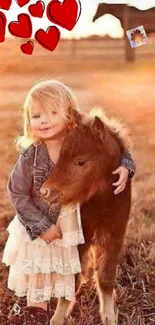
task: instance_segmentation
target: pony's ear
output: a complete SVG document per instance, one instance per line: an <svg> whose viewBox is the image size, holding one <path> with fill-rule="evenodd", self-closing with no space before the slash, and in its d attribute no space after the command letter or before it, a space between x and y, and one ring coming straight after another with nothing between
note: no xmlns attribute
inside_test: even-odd
<svg viewBox="0 0 155 325"><path fill-rule="evenodd" d="M74 114L75 121L77 125L82 125L82 118L83 118L82 114L78 113L80 112L75 111Z"/></svg>
<svg viewBox="0 0 155 325"><path fill-rule="evenodd" d="M99 140L100 138L103 143L104 141L104 140L106 132L106 127L103 121L101 121L101 119L97 116L94 117L96 118L92 121L91 125L91 129L96 139L98 139Z"/></svg>

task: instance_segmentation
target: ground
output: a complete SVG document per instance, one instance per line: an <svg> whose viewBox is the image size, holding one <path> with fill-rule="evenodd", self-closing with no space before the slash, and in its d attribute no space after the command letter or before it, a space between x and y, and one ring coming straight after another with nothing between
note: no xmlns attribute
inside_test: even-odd
<svg viewBox="0 0 155 325"><path fill-rule="evenodd" d="M25 57L23 54L16 58L15 65L1 72L0 77L0 110L1 126L0 149L0 168L1 172L0 193L0 252L1 256L7 236L5 229L14 215L14 210L7 196L6 185L9 174L18 156L12 142L21 130L21 110L24 98L27 92L37 79L57 77L72 87L78 98L79 104L85 111L96 105L101 106L109 116L113 115L119 117L123 123L128 125L134 138L134 145L131 151L137 167L136 175L133 179L132 198L132 208L124 245L124 250L121 263L118 269L116 286L117 296L118 319L120 325L148 325L155 324L155 196L154 186L155 182L155 95L154 87L155 81L155 65L150 62L141 60L134 63L126 64L122 61L118 62L99 60L60 60L45 58L37 56ZM94 287L89 283L83 286L82 294L74 311L65 323L71 325L100 324L98 298ZM0 268L0 325L6 324L6 314L15 300L13 293L6 288L8 270L1 263ZM51 305L54 311L56 300L52 300Z"/></svg>

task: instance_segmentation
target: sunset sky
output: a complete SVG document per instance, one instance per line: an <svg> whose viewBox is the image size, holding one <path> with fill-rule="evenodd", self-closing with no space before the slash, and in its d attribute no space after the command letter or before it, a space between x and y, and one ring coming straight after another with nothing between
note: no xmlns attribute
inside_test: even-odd
<svg viewBox="0 0 155 325"><path fill-rule="evenodd" d="M119 20L112 16L108 14L104 15L104 17L99 18L96 22L92 23L92 18L95 13L98 3L104 2L109 3L128 3L129 5L133 5L140 9L144 10L149 8L155 6L155 0L132 0L128 1L122 0L116 1L118 0L107 0L103 1L93 0L81 0L82 12L80 17L76 25L72 31L68 31L60 27L59 28L61 32L61 37L69 38L74 37L78 38L94 34L103 35L108 34L112 37L123 37L123 31L120 25ZM37 3L37 0L32 0L26 5L22 9L18 6L15 0L13 0L12 6L9 12L2 10L7 16L8 23L13 20L16 21L19 13L28 12L27 7L31 4ZM34 26L33 35L37 29L42 28L45 30L50 26L53 25L46 17L45 12L41 22L41 18L36 18L34 17L32 21ZM46 6L51 0L44 0ZM11 36L10 33L7 32L7 36ZM63 3L63 0L59 1Z"/></svg>

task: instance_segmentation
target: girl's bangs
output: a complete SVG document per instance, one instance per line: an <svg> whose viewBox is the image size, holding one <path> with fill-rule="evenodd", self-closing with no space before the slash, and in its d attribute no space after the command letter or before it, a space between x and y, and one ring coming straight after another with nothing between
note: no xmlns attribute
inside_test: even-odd
<svg viewBox="0 0 155 325"><path fill-rule="evenodd" d="M66 120L66 114L67 114L66 110L65 103L62 103L60 99L56 99L55 97L53 98L49 97L51 98L44 99L44 101L42 101L42 107L45 113L46 115L47 113L48 118L51 119L51 113L54 111L60 115Z"/></svg>

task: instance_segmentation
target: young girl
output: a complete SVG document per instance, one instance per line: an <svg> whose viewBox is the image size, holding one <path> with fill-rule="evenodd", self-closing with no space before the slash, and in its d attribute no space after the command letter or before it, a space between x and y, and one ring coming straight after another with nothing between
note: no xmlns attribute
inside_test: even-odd
<svg viewBox="0 0 155 325"><path fill-rule="evenodd" d="M62 143L69 130L76 125L75 117L77 112L81 113L74 95L71 89L59 81L53 79L39 82L28 93L25 100L23 114L24 119L23 136L18 138L16 142L17 146L22 149L19 158L12 171L7 186L8 194L16 211L16 215L7 228L9 235L4 251L2 262L10 266L8 281L8 288L15 291L17 297L27 297L27 306L25 310L25 324L28 324L29 314L36 310L37 315L33 314L33 324L37 324L37 321L43 324L48 324L49 316L47 312L47 303L51 297L64 298L71 301L74 297L75 291L75 274L81 272L81 267L79 258L77 245L84 243L84 238L81 225L79 202L76 206L71 205L65 206L60 208L60 205L53 205L49 206L42 198L39 190L46 179L52 171L58 159ZM122 156L122 165L113 173L120 173L119 181L113 184L117 187L114 194L117 194L124 189L128 178L133 176L135 171L135 165L128 150L123 158ZM23 324L23 317L21 309L19 305L15 304L9 315L9 319L16 324Z"/></svg>

